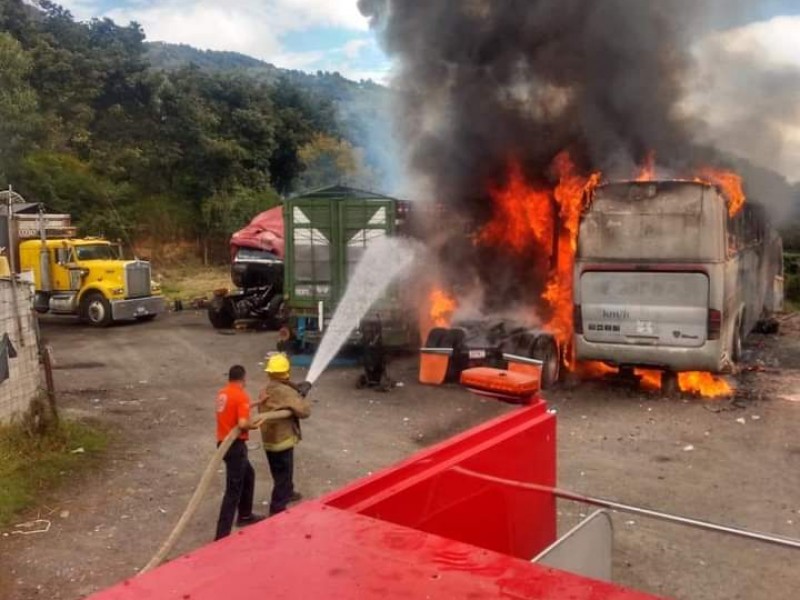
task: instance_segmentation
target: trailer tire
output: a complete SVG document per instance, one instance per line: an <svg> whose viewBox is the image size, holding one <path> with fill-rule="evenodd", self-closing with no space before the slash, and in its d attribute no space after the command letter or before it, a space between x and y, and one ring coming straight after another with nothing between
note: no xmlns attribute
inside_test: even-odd
<svg viewBox="0 0 800 600"><path fill-rule="evenodd" d="M230 308L229 302L222 296L215 296L209 304L207 311L209 320L215 329L229 329L233 327L235 318Z"/></svg>
<svg viewBox="0 0 800 600"><path fill-rule="evenodd" d="M445 328L432 328L428 334L424 347L429 348L449 348L446 342L449 330Z"/></svg>
<svg viewBox="0 0 800 600"><path fill-rule="evenodd" d="M462 329L433 328L429 333L425 345L426 348L435 348L450 349L453 351L449 361L447 373L446 377L446 381L458 381L461 373L467 365L468 359L465 355L464 349L466 334Z"/></svg>
<svg viewBox="0 0 800 600"><path fill-rule="evenodd" d="M777 335L780 330L780 322L775 317L765 317L758 321L755 328L755 332L765 335Z"/></svg>
<svg viewBox="0 0 800 600"><path fill-rule="evenodd" d="M80 301L80 316L83 321L95 327L101 328L110 325L112 321L112 312L110 302L99 292L87 292Z"/></svg>
<svg viewBox="0 0 800 600"><path fill-rule="evenodd" d="M556 340L552 336L546 335L540 335L535 338L532 347L530 357L542 362L541 377L541 389L550 389L557 383L559 379L561 358Z"/></svg>

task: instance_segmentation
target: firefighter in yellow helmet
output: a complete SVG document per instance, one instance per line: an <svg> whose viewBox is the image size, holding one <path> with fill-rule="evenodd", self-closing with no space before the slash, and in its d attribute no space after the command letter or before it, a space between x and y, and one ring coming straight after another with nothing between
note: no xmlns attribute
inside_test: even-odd
<svg viewBox="0 0 800 600"><path fill-rule="evenodd" d="M274 484L270 504L270 516L284 511L289 503L300 500L302 496L295 491L293 480L294 446L302 439L299 419L309 418L311 410L309 402L304 398L311 386L308 382L297 385L293 384L290 379L291 366L288 357L281 353L270 356L264 369L268 377L266 386L260 393L257 405L260 413L286 409L292 411L292 417L280 420L267 422L261 425L262 442L265 450Z"/></svg>

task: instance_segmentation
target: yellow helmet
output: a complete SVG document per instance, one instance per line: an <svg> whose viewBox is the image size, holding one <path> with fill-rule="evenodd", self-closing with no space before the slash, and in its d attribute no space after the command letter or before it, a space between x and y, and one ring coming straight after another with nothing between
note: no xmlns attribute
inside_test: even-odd
<svg viewBox="0 0 800 600"><path fill-rule="evenodd" d="M284 374L289 374L291 366L288 357L282 353L278 353L269 357L264 370L268 373L277 375Z"/></svg>

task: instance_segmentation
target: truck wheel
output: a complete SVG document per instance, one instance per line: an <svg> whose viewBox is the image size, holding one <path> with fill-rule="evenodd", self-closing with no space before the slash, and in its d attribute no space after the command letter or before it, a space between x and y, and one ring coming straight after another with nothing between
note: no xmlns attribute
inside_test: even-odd
<svg viewBox="0 0 800 600"><path fill-rule="evenodd" d="M541 361L543 363L541 371L541 389L550 389L558 382L560 370L560 356L557 343L554 338L548 335L539 335L534 342L530 356L534 359Z"/></svg>
<svg viewBox="0 0 800 600"><path fill-rule="evenodd" d="M429 348L445 348L450 347L445 342L449 330L445 328L432 328L427 337L424 347Z"/></svg>
<svg viewBox="0 0 800 600"><path fill-rule="evenodd" d="M83 320L93 326L98 327L106 327L112 322L112 313L109 301L100 292L89 292L81 299L80 308L80 315Z"/></svg>
<svg viewBox="0 0 800 600"><path fill-rule="evenodd" d="M209 321L215 329L228 329L232 328L235 320L230 308L229 304L224 297L216 296L210 302L207 310Z"/></svg>
<svg viewBox="0 0 800 600"><path fill-rule="evenodd" d="M467 360L465 357L464 349L466 333L460 329L434 328L429 332L425 346L427 348L444 348L453 350L449 363L446 377L446 381L458 381L461 373L466 366Z"/></svg>

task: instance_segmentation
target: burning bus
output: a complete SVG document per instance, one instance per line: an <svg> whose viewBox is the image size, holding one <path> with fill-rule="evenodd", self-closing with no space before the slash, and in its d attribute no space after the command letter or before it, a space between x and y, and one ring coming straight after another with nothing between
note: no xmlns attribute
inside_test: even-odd
<svg viewBox="0 0 800 600"><path fill-rule="evenodd" d="M694 371L727 372L741 357L743 340L760 322L783 308L782 239L769 224L763 209L755 203L745 203L743 194L698 180L687 181L638 181L611 183L598 186L580 223L574 273L574 347L577 360L605 362L630 373L636 367L662 370L662 388L674 387L677 372Z"/></svg>

